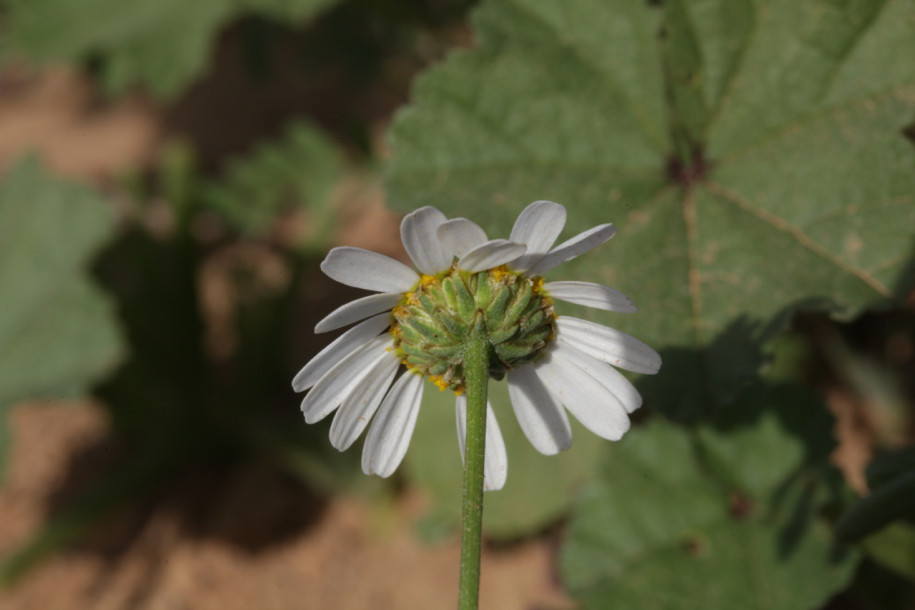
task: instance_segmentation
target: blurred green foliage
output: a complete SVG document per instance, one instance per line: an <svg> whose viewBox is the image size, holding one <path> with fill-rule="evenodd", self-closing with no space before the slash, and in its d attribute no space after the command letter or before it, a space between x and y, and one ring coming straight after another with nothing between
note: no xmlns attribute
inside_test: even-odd
<svg viewBox="0 0 915 610"><path fill-rule="evenodd" d="M82 0L75 2L56 0L6 0L8 25L6 52L24 56L36 62L79 62L92 57L98 64L103 88L113 93L123 92L133 85L141 84L158 97L167 98L176 96L207 68L216 36L224 26L241 15L254 14L285 20L303 20L333 4L336 0L202 0L191 2L180 0Z"/></svg>
<svg viewBox="0 0 915 610"><path fill-rule="evenodd" d="M326 442L327 426L303 426L297 409L289 409L288 380L302 358L293 348L300 274L313 274L327 233L314 235L312 242L251 247L252 251L233 252L244 244L226 234L211 244L192 235L204 211L224 213L225 226L267 242L271 237L265 227L231 213L239 199L214 199L216 181L201 176L192 150L181 144L166 148L158 168L158 185L149 190L135 184L129 213L121 229L116 232L109 203L93 190L53 179L33 159L8 172L0 186L1 251L0 288L9 306L0 319L0 335L4 340L1 407L17 399L81 394L104 372L109 376L92 389L108 411L113 439L125 454L23 547L0 565L0 582L11 582L47 553L72 540L123 503L145 495L194 466L221 469L256 459L271 463L321 495L347 489L369 491L378 485L360 476L357 453L338 453ZM242 178L259 182L258 172L266 172L272 192L285 194L282 200L265 195L254 203L269 202L268 212L277 213L280 206L306 208L329 227L335 225L337 211L329 193L300 187L321 184L342 179L339 151L314 128L296 122L291 144L255 154ZM205 298L212 285L222 292L217 297L230 315L221 329L207 328ZM232 344L220 354L211 346L214 332ZM239 183L238 164L225 173L227 182ZM90 256L94 255L95 283L86 278ZM310 157L293 172L286 169L302 161L303 141Z"/></svg>
<svg viewBox="0 0 915 610"><path fill-rule="evenodd" d="M613 220L620 233L600 251L562 266L562 278L600 281L626 292L641 309L634 317L561 308L630 332L661 351L665 364L659 376L636 380L647 404L636 418L650 420L613 445L577 429L573 449L559 456L541 457L524 440L499 383L491 397L508 447L511 472L505 490L487 495L484 525L490 537L505 541L538 534L569 515L560 565L563 581L585 607L811 608L839 593L861 608L906 608L915 580L912 439L913 356L890 363L885 344L915 345L911 307L902 304L915 285L915 147L909 135L915 119L915 0L726 0L602 1L485 0L472 19L476 46L456 52L415 81L414 102L393 122L388 202L402 212L427 204L478 221L495 236L507 236L518 211L531 200L552 199L570 208L568 233ZM374 123L350 125L356 115L335 116L336 138L302 114L246 152L205 171L193 138L170 145L152 168L143 168L103 191L53 178L34 161L19 162L0 178L0 466L7 437L5 409L18 399L93 394L104 403L124 456L0 568L0 578L12 579L47 553L79 536L102 516L197 464L217 470L266 459L322 495L381 482L360 475L357 448L339 455L327 442L327 426L304 426L287 382L319 343L303 343L304 326L331 309L316 266L340 221L336 199L341 183L375 170L377 158L349 159L338 141L344 131L370 156ZM102 89L115 95L139 84L160 99L176 99L211 66L218 35L243 19L283 24L306 52L303 67L322 62L346 84L336 94L361 96L368 81L389 96L392 56L413 67L429 60L422 29L458 19L470 2L286 0L131 1L4 0L0 59L88 65ZM458 515L460 468L452 396L429 385L411 449L397 478L432 499L424 529L429 537L452 531ZM830 463L835 424L816 389L835 386L861 398L877 420L881 402L892 403L893 421L874 433L878 455L867 472L871 495L857 499ZM881 320L855 317L872 308L893 311L906 322L885 333ZM290 221L302 218L309 229L288 240ZM213 314L211 290L224 308ZM330 99L334 109L353 100Z"/></svg>
<svg viewBox="0 0 915 610"><path fill-rule="evenodd" d="M333 193L344 177L343 159L336 145L316 127L304 122L297 122L289 126L281 138L263 144L247 156L231 160L220 179L207 183L203 196L207 204L245 234L265 234L282 215L307 203L309 232L308 246L320 252L329 249L331 236L335 227L332 213Z"/></svg>
<svg viewBox="0 0 915 610"><path fill-rule="evenodd" d="M877 562L911 581L915 581L915 525L910 522L899 521L884 527L867 538L864 542L862 547L865 552Z"/></svg>
<svg viewBox="0 0 915 610"><path fill-rule="evenodd" d="M124 355L124 340L110 300L88 276L88 266L92 258L111 237L114 227L113 215L98 194L83 186L56 179L42 169L36 159L25 159L0 177L0 361L0 474L3 468L6 451L6 411L16 400L79 396L92 382L111 370Z"/></svg>

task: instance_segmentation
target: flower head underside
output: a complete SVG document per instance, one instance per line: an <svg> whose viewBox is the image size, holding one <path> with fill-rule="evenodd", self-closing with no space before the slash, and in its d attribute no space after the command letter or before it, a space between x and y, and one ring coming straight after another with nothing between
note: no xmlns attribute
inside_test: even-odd
<svg viewBox="0 0 915 610"><path fill-rule="evenodd" d="M618 440L629 428L628 414L641 405L639 393L617 368L644 374L655 374L662 364L659 355L644 343L610 327L556 313L555 302L563 301L619 313L633 313L637 309L624 294L603 285L578 281L543 281L549 270L609 240L616 231L611 224L599 225L553 247L565 223L566 208L553 202L537 201L520 213L509 239L490 239L478 225L464 218L449 219L434 207L421 208L403 218L400 237L416 269L380 254L352 247L333 248L320 267L327 275L341 283L375 292L337 308L317 324L316 332L335 330L358 322L308 362L292 381L295 391L308 391L301 405L307 422L313 423L336 411L330 432L331 443L340 450L348 449L368 426L362 461L363 471L388 477L406 454L423 395L424 379L454 392L459 444L463 455L465 417L463 349L468 335L482 333L488 341L490 378L507 381L512 408L525 435L537 450L550 456L572 444L567 410L589 430L607 439ZM507 471L506 451L492 405L487 406L485 485L488 490L502 488Z"/></svg>
<svg viewBox="0 0 915 610"><path fill-rule="evenodd" d="M476 329L487 337L490 350L489 361L489 377L502 380L508 370L533 362L554 337L554 318L553 301L542 291L542 278L530 278L503 265L493 269L472 273L460 270L455 263L449 270L435 276L423 275L418 283L392 311L393 318L389 331L393 337L397 354L408 369L414 369L426 376L441 389L449 388L459 395L464 391L463 349L467 339Z"/></svg>

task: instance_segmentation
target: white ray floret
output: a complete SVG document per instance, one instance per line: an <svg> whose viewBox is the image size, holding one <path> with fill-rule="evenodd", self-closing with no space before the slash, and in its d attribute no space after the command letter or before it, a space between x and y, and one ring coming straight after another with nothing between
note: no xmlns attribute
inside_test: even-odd
<svg viewBox="0 0 915 610"><path fill-rule="evenodd" d="M485 242L477 246L462 256L458 262L458 268L472 273L501 266L515 259L526 251L526 247L521 244L514 243L508 240L498 239Z"/></svg>
<svg viewBox="0 0 915 610"><path fill-rule="evenodd" d="M519 216L513 228L509 239L514 242L526 244L529 253L536 254L546 253L552 247L565 225L567 213L564 207L556 203L548 201L536 201L525 208Z"/></svg>
<svg viewBox="0 0 915 610"><path fill-rule="evenodd" d="M402 263L379 253L353 247L338 247L332 249L320 266L323 272L333 279L345 285L377 292L407 292L420 278L415 271Z"/></svg>
<svg viewBox="0 0 915 610"><path fill-rule="evenodd" d="M637 308L627 296L621 292L600 284L576 281L558 281L545 283L542 288L553 298L571 303L618 313L635 313Z"/></svg>
<svg viewBox="0 0 915 610"><path fill-rule="evenodd" d="M642 403L641 396L629 381L611 366L584 353L572 345L559 342L551 350L556 360L566 362L575 368L587 374L600 384L623 408L627 413L631 413L638 409Z"/></svg>
<svg viewBox="0 0 915 610"><path fill-rule="evenodd" d="M351 394L347 400L336 412L329 433L331 444L340 451L348 449L362 433L375 413L392 383L400 364L399 358L392 352L385 352L361 385Z"/></svg>
<svg viewBox="0 0 915 610"><path fill-rule="evenodd" d="M401 225L401 238L404 246L412 261L421 272L428 275L434 275L450 267L452 260L452 253L443 246L436 233L438 226L446 222L447 218L443 213L435 208L427 206L414 211L406 216Z"/></svg>
<svg viewBox="0 0 915 610"><path fill-rule="evenodd" d="M547 389L536 373L533 366L524 366L509 372L507 376L507 382L510 399L516 417L525 435L537 451L545 455L553 455L570 447L572 442L572 433L568 418L563 407Z"/></svg>
<svg viewBox="0 0 915 610"><path fill-rule="evenodd" d="M537 201L526 207L521 213L515 223L510 236L510 241L527 245L527 252L512 264L512 268L523 272L540 259L552 247L565 225L567 213L564 207L556 203L548 201Z"/></svg>
<svg viewBox="0 0 915 610"><path fill-rule="evenodd" d="M436 236L440 241L443 248L454 256L461 257L478 246L488 241L485 231L475 223L465 218L456 218L445 222L439 225L436 230Z"/></svg>
<svg viewBox="0 0 915 610"><path fill-rule="evenodd" d="M534 364L535 371L549 391L590 431L609 440L619 440L628 429L630 424L626 409L617 398L592 377L576 365L573 359L568 358L566 352L561 349L551 349L546 357Z"/></svg>
<svg viewBox="0 0 915 610"><path fill-rule="evenodd" d="M319 379L303 400L301 406L307 423L314 423L321 420L335 410L363 381L375 363L380 360L392 344L390 337L382 335L368 342L363 348L352 353Z"/></svg>
<svg viewBox="0 0 915 610"><path fill-rule="evenodd" d="M618 330L585 320L569 316L562 316L557 318L558 337L593 357L625 370L645 374L657 373L661 365L661 359L657 352L642 342Z"/></svg>
<svg viewBox="0 0 915 610"><path fill-rule="evenodd" d="M491 404L487 401L486 418L486 431L484 461L484 490L493 491L501 489L504 485L507 478L507 455L502 435ZM465 452L467 405L466 395L461 395L456 398L455 404L457 432L461 458L463 463Z"/></svg>
<svg viewBox="0 0 915 610"><path fill-rule="evenodd" d="M343 334L323 349L306 364L295 377L292 382L293 388L296 392L302 392L313 386L321 377L342 360L357 349L364 346L368 341L377 336L390 325L390 316L387 312L365 320Z"/></svg>
<svg viewBox="0 0 915 610"><path fill-rule="evenodd" d="M420 375L407 373L399 378L385 398L372 422L365 442L362 459L362 469L368 474L377 474L383 477L390 476L400 464L409 446L421 402L424 382Z"/></svg>
<svg viewBox="0 0 915 610"><path fill-rule="evenodd" d="M399 293L379 293L354 300L343 305L329 314L318 323L315 328L315 333L321 333L335 330L377 314L381 312L388 311L402 299L403 295Z"/></svg>
<svg viewBox="0 0 915 610"><path fill-rule="evenodd" d="M616 231L614 226L609 223L594 227L560 244L542 256L538 261L534 263L528 271L529 275L541 275L563 263L573 259L582 254L604 243L614 236Z"/></svg>

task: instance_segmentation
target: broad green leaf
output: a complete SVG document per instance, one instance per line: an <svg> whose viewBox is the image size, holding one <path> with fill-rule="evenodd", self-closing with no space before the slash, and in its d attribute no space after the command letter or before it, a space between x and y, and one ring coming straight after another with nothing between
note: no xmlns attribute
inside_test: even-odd
<svg viewBox="0 0 915 610"><path fill-rule="evenodd" d="M880 455L869 465L867 475L870 493L850 506L836 523L836 533L845 540L854 541L873 533L895 520L906 518L915 518L915 448L909 448L904 450Z"/></svg>
<svg viewBox="0 0 915 610"><path fill-rule="evenodd" d="M278 19L297 21L305 19L334 4L338 0L235 0L236 4L244 6L246 10Z"/></svg>
<svg viewBox="0 0 915 610"><path fill-rule="evenodd" d="M204 196L208 204L226 216L228 220L245 232L256 233L266 232L281 213L295 207L304 207L309 215L312 227L311 238L317 248L324 247L333 228L332 192L343 175L343 161L339 150L333 142L317 128L307 123L298 122L291 125L280 140L266 143L247 156L230 162L222 179L207 185Z"/></svg>
<svg viewBox="0 0 915 610"><path fill-rule="evenodd" d="M604 460L601 475L584 493L573 515L560 566L567 586L586 608L729 608L797 610L815 607L844 586L853 573L856 555L837 548L825 523L817 517L825 502L833 500L824 482L832 474L827 468L829 421L820 405L782 390L757 399L779 407L758 414L756 421L692 431L658 420L630 432ZM746 405L751 412L758 412L758 405Z"/></svg>
<svg viewBox="0 0 915 610"><path fill-rule="evenodd" d="M705 425L698 428L696 434L702 448L704 462L718 476L743 493L759 498L765 498L788 479L810 471L815 479L823 475L818 469L825 468L835 444L832 434L834 420L817 395L807 389L791 384L765 385L758 383L751 387L737 409L724 411L714 421L714 426Z"/></svg>
<svg viewBox="0 0 915 610"><path fill-rule="evenodd" d="M866 474L869 487L873 488L887 484L906 474L915 470L915 445L878 454L868 465Z"/></svg>
<svg viewBox="0 0 915 610"><path fill-rule="evenodd" d="M910 472L882 486L872 490L870 494L849 508L836 525L836 533L846 540L853 541L876 531L897 519L915 516L915 472Z"/></svg>
<svg viewBox="0 0 915 610"><path fill-rule="evenodd" d="M178 0L136 0L129 2L114 0L9 0L8 52L21 53L38 62L81 61L91 57L101 58L102 81L109 90L119 92L140 81L159 97L169 97L178 93L205 69L214 38L229 21L239 15L254 12L285 19L304 19L330 5L335 0L200 0L193 2Z"/></svg>
<svg viewBox="0 0 915 610"><path fill-rule="evenodd" d="M896 522L869 536L861 542L865 552L876 561L915 582L915 526L900 522Z"/></svg>
<svg viewBox="0 0 915 610"><path fill-rule="evenodd" d="M45 173L33 159L17 165L0 178L0 304L0 393L0 420L5 419L4 409L15 401L27 398L69 396L83 391L86 385L111 368L122 356L122 340L109 302L88 278L86 271L90 258L113 232L113 218L105 203L92 191L84 187L57 180Z"/></svg>
<svg viewBox="0 0 915 610"><path fill-rule="evenodd" d="M450 215L474 218L495 236L506 237L518 212L530 201L549 198L570 208L567 235L612 220L620 230L612 242L550 273L547 277L604 282L630 295L640 308L638 315L599 318L665 351L663 377L646 392L651 403L676 417L690 417L735 397L743 380L758 371L760 342L771 337L797 308L824 308L845 316L905 294L913 281L905 266L912 253L915 213L915 148L901 131L915 119L915 62L899 59L915 56L915 1L741 0L672 0L655 9L645 2L582 0L546 4L533 0L486 0L475 15L477 49L457 53L419 79L414 90L415 106L402 113L390 131L395 154L390 167L390 203L404 211L432 203Z"/></svg>
<svg viewBox="0 0 915 610"><path fill-rule="evenodd" d="M598 459L609 444L573 422L573 446L557 456L544 456L536 452L523 434L511 408L505 383L491 382L490 399L506 444L509 465L506 485L502 490L485 493L485 516L483 525L486 536L501 539L516 538L540 530L566 513L575 490L595 472ZM422 407L405 464L411 483L430 496L432 502L427 519L440 527L458 527L460 520L462 477L462 465L456 430L454 397L451 392L441 392L431 383L426 385Z"/></svg>

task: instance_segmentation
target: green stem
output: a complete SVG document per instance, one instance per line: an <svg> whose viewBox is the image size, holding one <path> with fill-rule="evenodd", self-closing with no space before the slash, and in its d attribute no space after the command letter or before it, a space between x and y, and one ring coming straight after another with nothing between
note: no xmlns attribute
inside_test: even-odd
<svg viewBox="0 0 915 610"><path fill-rule="evenodd" d="M483 511L483 496L486 413L489 363L489 344L482 324L477 324L475 330L471 332L464 347L464 363L467 406L463 490L462 534L459 591L459 610L475 610L478 606L480 571L482 515Z"/></svg>

